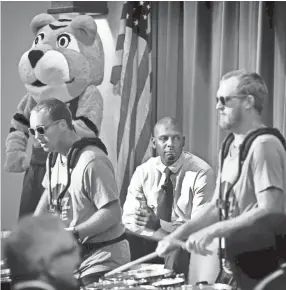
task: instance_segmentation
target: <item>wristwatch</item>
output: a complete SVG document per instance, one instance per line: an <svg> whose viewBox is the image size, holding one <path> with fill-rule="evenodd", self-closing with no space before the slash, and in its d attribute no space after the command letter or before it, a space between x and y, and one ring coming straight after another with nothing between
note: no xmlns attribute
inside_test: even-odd
<svg viewBox="0 0 286 290"><path fill-rule="evenodd" d="M72 233L77 242L80 244L81 242L78 230L77 231L76 227L73 227L72 229Z"/></svg>

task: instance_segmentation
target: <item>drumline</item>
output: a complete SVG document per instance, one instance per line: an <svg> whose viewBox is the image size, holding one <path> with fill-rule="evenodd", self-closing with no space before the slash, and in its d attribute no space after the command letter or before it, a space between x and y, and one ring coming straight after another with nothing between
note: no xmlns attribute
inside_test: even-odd
<svg viewBox="0 0 286 290"><path fill-rule="evenodd" d="M130 270L101 277L98 282L93 283L81 289L82 290L108 290L112 289L123 290L127 289L130 290L154 290L158 289L165 290L195 290L199 289L203 290L206 289L210 290L214 289L223 290L232 290L231 286L224 284L212 284L188 285L186 280L183 274L176 274L173 270L165 269L163 264L147 264L141 263L132 267ZM7 267L5 261L5 257L2 256L1 265L1 289L6 290L10 290L12 282L10 278L10 271ZM3 243L9 232L1 232L1 239Z"/></svg>
<svg viewBox="0 0 286 290"><path fill-rule="evenodd" d="M190 285L186 284L186 280L183 274L177 274L171 270L163 268L158 264L151 264L151 269L145 268L117 273L109 277L101 277L98 282L93 283L87 286L81 288L81 290L109 290L113 289L120 290L192 290L232 290L231 286L224 284L218 284L196 283L200 285ZM1 289L11 289L11 280L9 277L9 269L1 269Z"/></svg>
<svg viewBox="0 0 286 290"><path fill-rule="evenodd" d="M174 271L160 267L163 265L156 264L152 264L149 269L145 267L141 269L125 271L126 272L117 273L107 277L102 277L99 282L88 285L85 289L90 290L107 290L112 289L125 290L155 290L159 289L164 290L198 290L196 289L209 290L215 289L222 290L232 290L231 286L223 284L218 284L196 283L200 285L187 285L186 280L183 274L176 274Z"/></svg>

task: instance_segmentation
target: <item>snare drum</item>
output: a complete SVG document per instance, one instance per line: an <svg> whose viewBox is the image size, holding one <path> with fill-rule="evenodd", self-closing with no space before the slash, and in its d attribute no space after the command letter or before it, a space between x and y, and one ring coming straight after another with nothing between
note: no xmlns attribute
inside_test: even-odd
<svg viewBox="0 0 286 290"><path fill-rule="evenodd" d="M123 290L157 290L157 288L152 286L147 285L143 285L133 286L124 284L124 282L118 283L120 282L116 283L111 282L110 284L106 283L94 283L90 285L81 290L108 290L112 289Z"/></svg>
<svg viewBox="0 0 286 290"><path fill-rule="evenodd" d="M108 289L119 288L134 287L139 285L137 281L133 280L124 280L120 281L105 281L94 283L91 284L85 287L85 289L90 290L95 290Z"/></svg>
<svg viewBox="0 0 286 290"><path fill-rule="evenodd" d="M11 284L11 280L7 278L8 279L1 279L1 290L11 290L12 288Z"/></svg>
<svg viewBox="0 0 286 290"><path fill-rule="evenodd" d="M1 268L1 290L11 290L12 288L11 286L10 271L9 269L2 269L2 265Z"/></svg>
<svg viewBox="0 0 286 290"><path fill-rule="evenodd" d="M117 282L127 280L133 280L137 281L138 285L151 284L162 279L171 277L175 274L172 270L166 269L159 265L152 264L151 266L144 267L134 270L127 271L125 272L117 273L111 276L105 277L100 278L100 282L107 281Z"/></svg>
<svg viewBox="0 0 286 290"><path fill-rule="evenodd" d="M11 286L10 271L6 266L5 260L1 260L1 289L4 290L11 290L12 288Z"/></svg>
<svg viewBox="0 0 286 290"><path fill-rule="evenodd" d="M173 289L185 284L185 280L182 276L181 278L178 274L178 276L174 278L166 278L156 282L152 283L152 286L155 286L156 288L163 289L168 289L172 288Z"/></svg>
<svg viewBox="0 0 286 290"><path fill-rule="evenodd" d="M232 286L226 284L216 283L214 284L208 284L190 285L184 285L179 288L182 290L232 290Z"/></svg>

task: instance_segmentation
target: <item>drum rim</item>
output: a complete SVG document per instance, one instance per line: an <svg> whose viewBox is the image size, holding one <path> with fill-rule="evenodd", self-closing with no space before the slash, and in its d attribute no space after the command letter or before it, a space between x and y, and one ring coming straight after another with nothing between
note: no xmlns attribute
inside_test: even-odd
<svg viewBox="0 0 286 290"><path fill-rule="evenodd" d="M180 277L177 277L173 278L165 278L161 280L155 282L151 284L152 286L159 287L169 287L169 286L171 287L175 285L182 285L182 283L185 283L185 279ZM160 282L164 281L165 280L181 280L175 283L169 283L161 285L160 286ZM158 284L157 286L154 284Z"/></svg>
<svg viewBox="0 0 286 290"><path fill-rule="evenodd" d="M154 278L158 277L163 276L163 277L167 275L171 275L175 272L172 270L163 268L163 269L158 270L154 270L150 271L145 270L145 272L144 274L144 270L139 269L137 270L133 270L125 271L127 272L116 273L106 278L107 280L118 279L142 279ZM138 273L139 270L143 272L142 273Z"/></svg>
<svg viewBox="0 0 286 290"><path fill-rule="evenodd" d="M187 290L186 287L191 287L188 289L192 290L196 290L196 286L199 290L200 289L204 290L204 287L225 287L223 288L214 288L214 290L232 290L232 287L230 285L222 283L214 283L210 284L203 284L195 285L187 284L180 286L183 288L180 290Z"/></svg>

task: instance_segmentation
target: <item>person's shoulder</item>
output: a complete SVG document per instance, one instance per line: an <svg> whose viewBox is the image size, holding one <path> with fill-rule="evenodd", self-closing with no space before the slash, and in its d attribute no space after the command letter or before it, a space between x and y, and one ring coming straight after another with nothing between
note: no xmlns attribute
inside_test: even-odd
<svg viewBox="0 0 286 290"><path fill-rule="evenodd" d="M212 171L212 169L211 167L206 161L199 157L189 152L185 151L183 153L185 158L184 162L184 166L186 170L197 171L204 171L202 172Z"/></svg>
<svg viewBox="0 0 286 290"><path fill-rule="evenodd" d="M137 166L136 170L139 171L149 172L155 169L153 168L156 168L156 164L158 163L160 157L152 157L150 158L146 161L140 165L138 166Z"/></svg>
<svg viewBox="0 0 286 290"><path fill-rule="evenodd" d="M80 151L79 160L80 161L86 164L91 163L89 162L100 163L104 163L111 164L111 162L109 158L101 149L96 146L92 145L88 145Z"/></svg>
<svg viewBox="0 0 286 290"><path fill-rule="evenodd" d="M273 151L277 150L282 152L285 153L285 149L283 146L281 141L275 136L271 134L266 134L256 137L251 146L253 151L256 152L263 149L271 149Z"/></svg>

